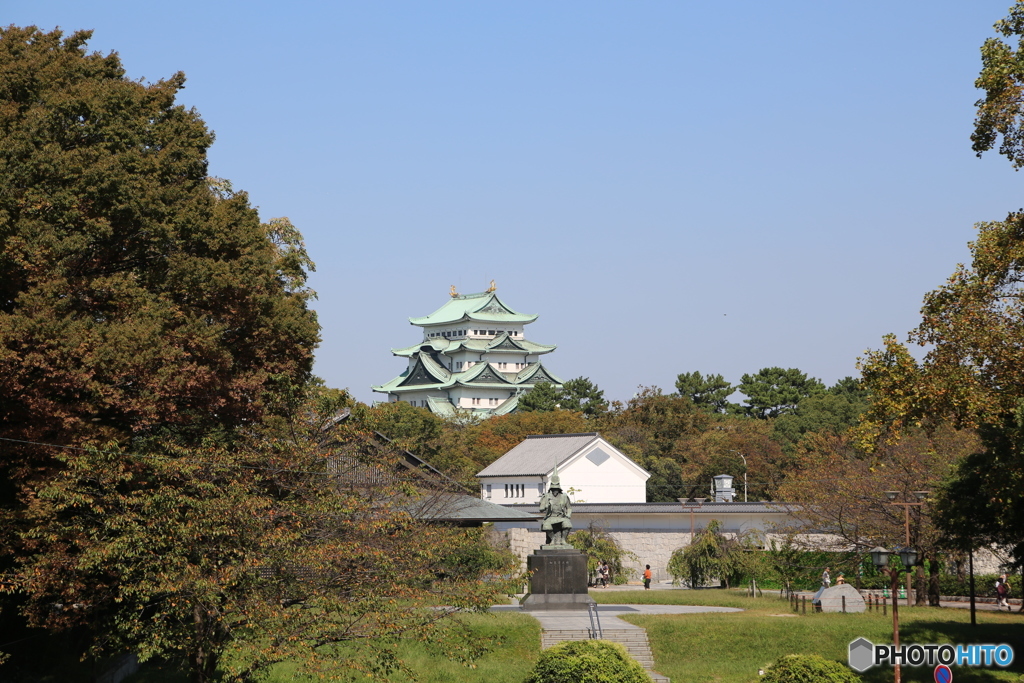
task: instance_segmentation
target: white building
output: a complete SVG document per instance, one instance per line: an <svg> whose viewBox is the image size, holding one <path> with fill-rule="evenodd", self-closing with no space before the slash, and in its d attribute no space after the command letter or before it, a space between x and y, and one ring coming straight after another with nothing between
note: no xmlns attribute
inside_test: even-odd
<svg viewBox="0 0 1024 683"><path fill-rule="evenodd" d="M575 503L646 503L646 482L651 475L595 432L582 434L530 436L477 474L482 499L501 504L536 504L547 489L548 482L557 465L563 485Z"/></svg>

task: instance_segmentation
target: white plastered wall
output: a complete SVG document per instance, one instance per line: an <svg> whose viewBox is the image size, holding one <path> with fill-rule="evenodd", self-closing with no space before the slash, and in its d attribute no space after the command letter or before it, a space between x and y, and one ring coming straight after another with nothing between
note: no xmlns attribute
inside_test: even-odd
<svg viewBox="0 0 1024 683"><path fill-rule="evenodd" d="M588 447L572 460L560 467L560 479L564 490L573 489L572 497L575 502L598 503L627 503L646 502L646 481L650 475L646 473L601 438L596 443Z"/></svg>

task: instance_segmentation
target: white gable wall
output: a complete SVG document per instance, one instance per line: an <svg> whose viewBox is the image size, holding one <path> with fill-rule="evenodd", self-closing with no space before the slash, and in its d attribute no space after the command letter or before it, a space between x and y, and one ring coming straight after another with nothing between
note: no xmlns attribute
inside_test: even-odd
<svg viewBox="0 0 1024 683"><path fill-rule="evenodd" d="M590 445L558 469L563 490L573 489L572 498L575 502L598 503L625 503L646 502L645 482L650 476L602 439L598 439L595 443Z"/></svg>

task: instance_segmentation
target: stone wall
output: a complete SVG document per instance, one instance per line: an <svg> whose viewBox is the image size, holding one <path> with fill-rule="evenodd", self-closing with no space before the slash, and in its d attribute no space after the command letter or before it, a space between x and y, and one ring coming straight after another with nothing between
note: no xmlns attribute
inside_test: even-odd
<svg viewBox="0 0 1024 683"><path fill-rule="evenodd" d="M624 550L634 553L638 559L624 562L624 566L634 570L634 575L630 577L630 581L640 581L645 564L650 564L654 582L669 581L673 579L666 568L674 550L689 545L691 534L687 531L679 531L668 529L606 529L606 533ZM522 568L526 570L526 557L545 543L545 533L538 529L510 528L504 532L510 548L521 560ZM975 550L975 574L999 573L1001 564L1005 559L1002 554L985 549ZM821 550L845 550L849 547L843 543L838 543L835 537L824 534L807 534L797 538L801 546ZM782 537L769 533L766 540L782 543Z"/></svg>
<svg viewBox="0 0 1024 683"><path fill-rule="evenodd" d="M631 580L640 580L645 564L651 564L654 581L671 580L666 568L673 550L689 544L690 533L665 530L635 530L625 529L607 532L623 550L631 551L637 555L638 561L633 562L627 561L624 565L636 571ZM506 533L510 549L519 557L525 570L527 556L544 543L546 535L542 531L523 528L510 528Z"/></svg>

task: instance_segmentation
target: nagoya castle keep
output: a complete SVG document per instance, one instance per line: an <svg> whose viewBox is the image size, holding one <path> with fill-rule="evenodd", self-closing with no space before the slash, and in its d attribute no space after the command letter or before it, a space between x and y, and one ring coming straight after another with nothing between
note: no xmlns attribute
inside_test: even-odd
<svg viewBox="0 0 1024 683"><path fill-rule="evenodd" d="M538 319L537 315L518 313L497 297L493 280L489 289L481 293L461 295L451 288L449 301L430 315L409 319L411 324L422 328L422 340L412 346L391 350L394 355L408 359L408 366L402 374L389 382L372 388L375 392L386 393L390 402L406 401L413 405L426 408L439 415L454 415L457 409L488 415L500 415L515 411L520 395L542 381L561 386L562 380L548 371L540 358L557 348L525 340L524 327Z"/></svg>

